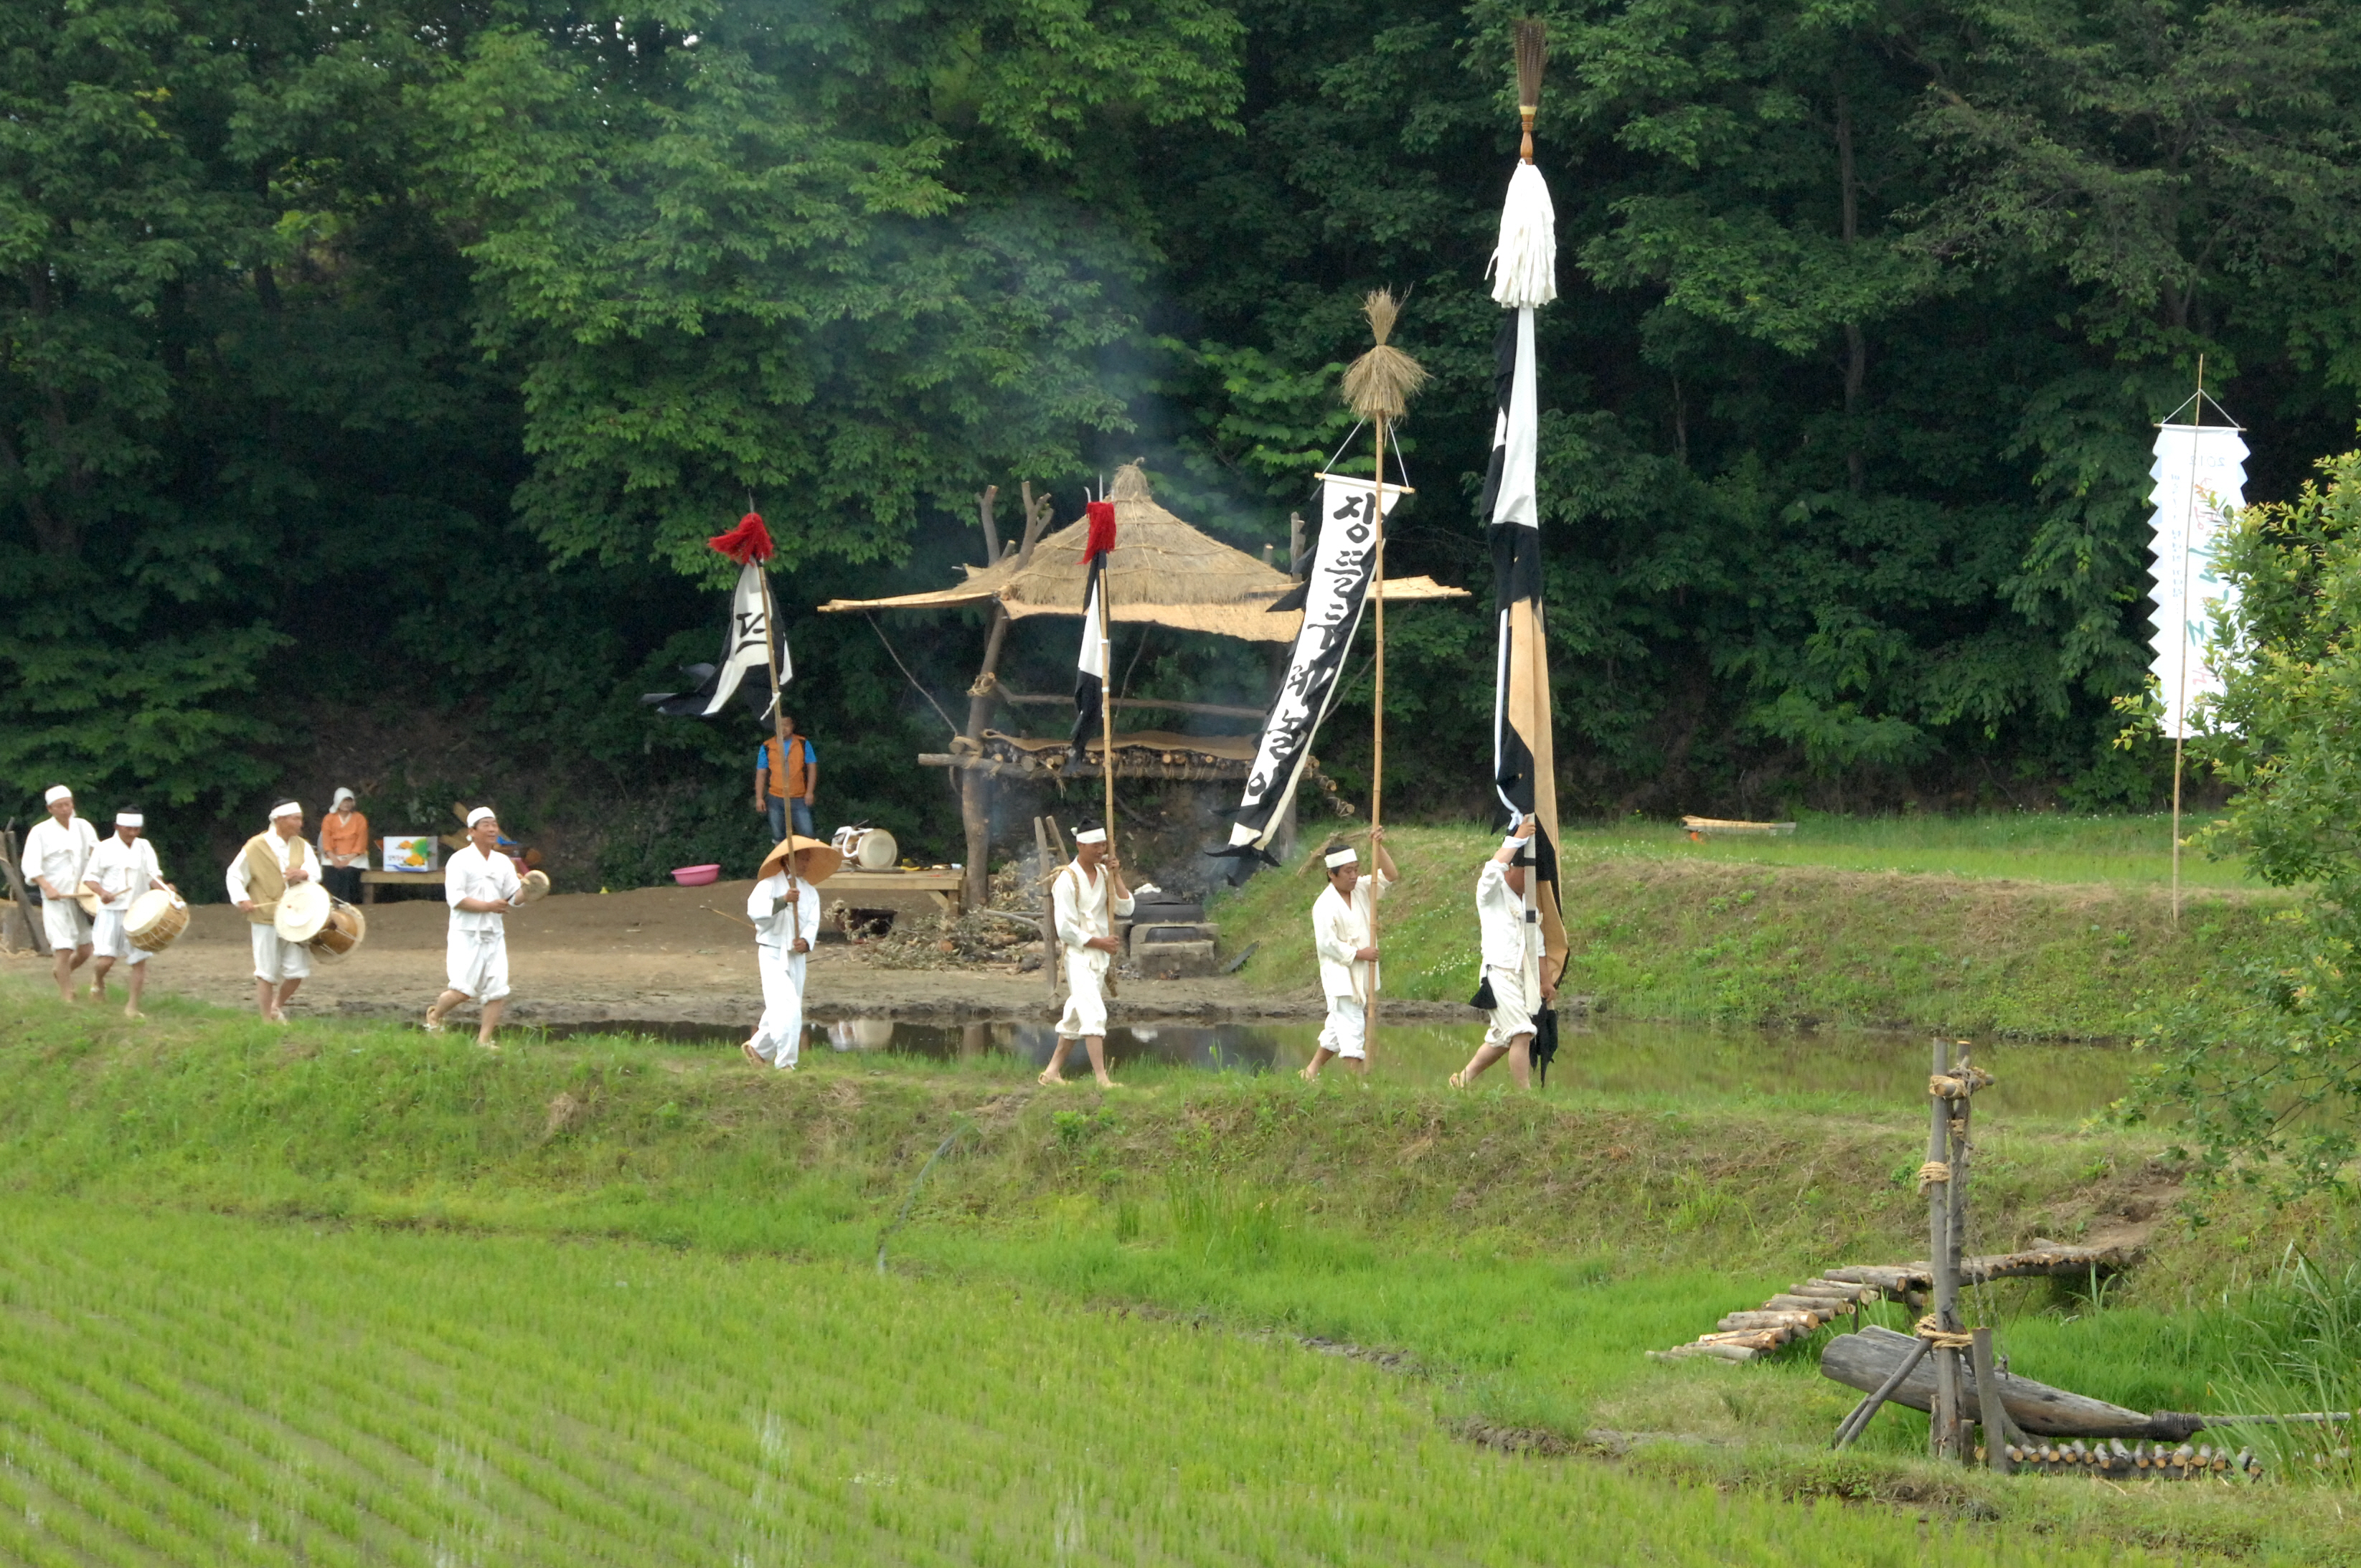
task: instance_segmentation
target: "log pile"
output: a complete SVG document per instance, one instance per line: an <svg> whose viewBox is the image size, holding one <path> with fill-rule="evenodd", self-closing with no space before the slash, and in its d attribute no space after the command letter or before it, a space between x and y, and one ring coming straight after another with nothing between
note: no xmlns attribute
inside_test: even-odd
<svg viewBox="0 0 2361 1568"><path fill-rule="evenodd" d="M1857 1313L1861 1302L1888 1299L1923 1307L1933 1282L1932 1266L1924 1260L1890 1266L1852 1265L1829 1269L1770 1298L1760 1309L1731 1312L1696 1341L1650 1354L1658 1360L1702 1356L1745 1362L1817 1332L1844 1312ZM2024 1252L1962 1258L1960 1281L1971 1286L2003 1278L2108 1275L2131 1266L2137 1249L2123 1246L2077 1246L2043 1241Z"/></svg>

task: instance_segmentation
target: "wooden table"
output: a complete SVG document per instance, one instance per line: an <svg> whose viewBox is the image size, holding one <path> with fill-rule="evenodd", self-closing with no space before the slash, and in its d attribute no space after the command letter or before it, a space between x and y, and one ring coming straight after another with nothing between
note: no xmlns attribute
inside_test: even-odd
<svg viewBox="0 0 2361 1568"><path fill-rule="evenodd" d="M916 902L921 895L941 912L957 917L961 911L965 873L954 871L862 871L840 870L820 886L829 902L841 901L853 907L892 907L886 901L898 894L904 902Z"/></svg>
<svg viewBox="0 0 2361 1568"><path fill-rule="evenodd" d="M408 885L441 887L445 886L445 873L441 868L430 871L406 872L389 872L374 870L362 870L361 878L363 905L373 905L376 901L375 888L385 885Z"/></svg>

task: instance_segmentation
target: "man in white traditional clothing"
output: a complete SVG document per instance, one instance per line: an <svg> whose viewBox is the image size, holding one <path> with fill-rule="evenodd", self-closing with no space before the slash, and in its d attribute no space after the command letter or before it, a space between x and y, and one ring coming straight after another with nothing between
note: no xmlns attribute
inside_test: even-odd
<svg viewBox="0 0 2361 1568"><path fill-rule="evenodd" d="M1333 839L1323 856L1329 884L1316 900L1310 918L1326 1004L1326 1018L1313 1058L1299 1075L1312 1082L1330 1060L1342 1058L1358 1074L1367 1070L1367 1008L1378 982L1378 949L1369 942L1374 901L1399 880L1395 865L1383 842L1383 828L1371 828L1374 876L1361 877L1356 853L1350 846Z"/></svg>
<svg viewBox="0 0 2361 1568"><path fill-rule="evenodd" d="M795 835L779 843L763 863L746 905L747 917L755 925L758 963L764 1004L761 1021L741 1049L752 1064L791 1071L798 1064L807 958L818 937L823 907L817 887L841 865L842 853L816 839Z"/></svg>
<svg viewBox="0 0 2361 1568"><path fill-rule="evenodd" d="M503 916L523 903L524 887L511 859L498 850L500 828L493 807L479 805L467 815L468 844L455 853L445 866L446 902L451 911L446 944L446 987L425 1013L427 1031L440 1032L445 1014L466 1000L480 1003L478 1046L497 1052L494 1036L511 991Z"/></svg>
<svg viewBox="0 0 2361 1568"><path fill-rule="evenodd" d="M22 852L22 865L35 879L41 893L45 934L53 952L53 975L60 1001L71 1003L74 998L74 971L90 959L93 949L90 920L76 900L82 891L88 861L98 846L95 830L76 815L71 788L57 784L44 794L49 817L27 830Z"/></svg>
<svg viewBox="0 0 2361 1568"><path fill-rule="evenodd" d="M231 901L249 921L258 1009L266 1021L286 1025L285 1007L310 971L309 949L303 945L280 938L274 923L280 902L290 885L319 881L323 868L316 850L302 837L303 812L301 804L288 799L271 808L269 828L248 839L228 867L225 883Z"/></svg>
<svg viewBox="0 0 2361 1568"><path fill-rule="evenodd" d="M1069 994L1056 1030L1056 1043L1050 1061L1038 1080L1046 1086L1064 1083L1063 1068L1074 1039L1083 1039L1096 1080L1102 1089L1115 1086L1105 1066L1106 1003L1103 982L1122 946L1114 934L1113 920L1130 916L1135 905L1102 825L1087 821L1075 831L1076 858L1053 878L1052 905L1055 929L1062 951Z"/></svg>
<svg viewBox="0 0 2361 1568"><path fill-rule="evenodd" d="M1535 1029L1534 1015L1554 1000L1555 983L1543 981L1541 970L1543 939L1538 915L1526 897L1536 818L1528 814L1481 870L1477 888L1484 983L1494 998L1486 1035L1468 1064L1448 1080L1455 1089L1466 1087L1505 1055L1518 1089L1531 1088L1531 1051Z"/></svg>
<svg viewBox="0 0 2361 1568"><path fill-rule="evenodd" d="M117 959L126 964L126 1018L142 1019L140 1006L149 954L130 942L125 924L133 903L154 886L178 893L163 877L153 845L144 839L144 814L136 808L124 808L115 816L115 831L94 850L84 873L84 887L98 899L100 906L93 925L92 996L94 1001L106 1001L104 979Z"/></svg>

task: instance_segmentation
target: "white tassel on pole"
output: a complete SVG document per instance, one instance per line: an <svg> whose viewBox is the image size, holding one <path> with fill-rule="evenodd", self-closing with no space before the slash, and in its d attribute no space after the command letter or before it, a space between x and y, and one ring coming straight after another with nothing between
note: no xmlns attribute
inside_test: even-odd
<svg viewBox="0 0 2361 1568"><path fill-rule="evenodd" d="M1556 300L1554 205L1545 181L1534 164L1520 162L1512 174L1503 208L1497 247L1488 269L1493 277L1493 299L1503 307L1530 309Z"/></svg>

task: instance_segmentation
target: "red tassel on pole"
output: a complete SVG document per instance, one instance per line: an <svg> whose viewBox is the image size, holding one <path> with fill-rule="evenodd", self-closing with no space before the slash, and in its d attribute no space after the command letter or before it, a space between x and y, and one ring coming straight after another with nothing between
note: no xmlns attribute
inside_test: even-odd
<svg viewBox="0 0 2361 1568"><path fill-rule="evenodd" d="M1091 501L1085 504L1089 526L1083 557L1084 564L1112 551L1115 543L1116 515L1115 504L1109 501Z"/></svg>
<svg viewBox="0 0 2361 1568"><path fill-rule="evenodd" d="M731 531L708 540L710 546L741 566L754 561L765 561L774 554L774 543L759 513L749 511Z"/></svg>

